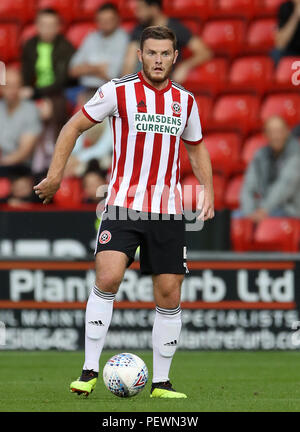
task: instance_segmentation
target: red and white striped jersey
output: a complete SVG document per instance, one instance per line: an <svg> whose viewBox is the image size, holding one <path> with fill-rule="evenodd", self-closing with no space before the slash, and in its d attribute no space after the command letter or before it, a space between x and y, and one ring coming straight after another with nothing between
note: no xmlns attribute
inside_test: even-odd
<svg viewBox="0 0 300 432"><path fill-rule="evenodd" d="M180 138L187 143L193 145L199 144L202 139L201 125L197 105L193 95L182 87L169 80L168 85L162 90L157 90L145 81L141 72L137 74L127 75L120 79L114 79L99 88L93 97L82 108L84 114L93 122L101 122L109 115L113 138L113 156L111 177L109 183L106 204L130 208L141 211L157 213L179 214L183 212L179 170L179 152Z"/></svg>

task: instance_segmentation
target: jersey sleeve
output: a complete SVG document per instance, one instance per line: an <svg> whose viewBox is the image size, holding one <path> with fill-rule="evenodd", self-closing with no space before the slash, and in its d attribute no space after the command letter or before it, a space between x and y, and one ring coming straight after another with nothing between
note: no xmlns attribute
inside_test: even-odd
<svg viewBox="0 0 300 432"><path fill-rule="evenodd" d="M82 111L87 118L95 123L101 122L107 117L116 115L117 111L117 99L116 95L115 84L110 81L97 90L93 97L82 107Z"/></svg>
<svg viewBox="0 0 300 432"><path fill-rule="evenodd" d="M191 110L187 120L186 126L181 137L184 142L190 145L196 145L200 143L201 143L203 137L202 136L202 131L198 108L197 104L194 98L193 97L193 101Z"/></svg>

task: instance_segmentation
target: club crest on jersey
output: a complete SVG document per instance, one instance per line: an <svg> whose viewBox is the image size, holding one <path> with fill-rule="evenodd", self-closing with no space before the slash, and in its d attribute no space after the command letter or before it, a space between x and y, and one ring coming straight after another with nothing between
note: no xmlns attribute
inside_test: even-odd
<svg viewBox="0 0 300 432"><path fill-rule="evenodd" d="M105 244L109 242L111 240L112 236L110 232L111 231L106 230L102 232L99 237L99 243L101 244Z"/></svg>
<svg viewBox="0 0 300 432"><path fill-rule="evenodd" d="M182 110L180 103L176 102L173 102L171 106L172 110L174 114L180 114Z"/></svg>
<svg viewBox="0 0 300 432"><path fill-rule="evenodd" d="M98 93L99 91L99 95L101 99L104 98L104 94L101 87L100 89L99 87Z"/></svg>

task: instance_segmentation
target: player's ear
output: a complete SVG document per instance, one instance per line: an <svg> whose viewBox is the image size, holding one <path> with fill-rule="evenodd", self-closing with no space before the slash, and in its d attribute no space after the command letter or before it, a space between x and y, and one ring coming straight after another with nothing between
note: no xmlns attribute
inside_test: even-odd
<svg viewBox="0 0 300 432"><path fill-rule="evenodd" d="M175 50L175 53L173 63L174 65L176 63L178 56L179 53L178 50Z"/></svg>
<svg viewBox="0 0 300 432"><path fill-rule="evenodd" d="M139 62L143 63L142 62L142 53L141 49L138 49L137 53Z"/></svg>

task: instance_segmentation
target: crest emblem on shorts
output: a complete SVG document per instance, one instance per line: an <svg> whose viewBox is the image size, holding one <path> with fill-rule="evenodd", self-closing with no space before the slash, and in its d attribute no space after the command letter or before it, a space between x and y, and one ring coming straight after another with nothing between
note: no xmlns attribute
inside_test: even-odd
<svg viewBox="0 0 300 432"><path fill-rule="evenodd" d="M172 110L174 114L180 114L182 109L180 103L176 102L173 102L171 106Z"/></svg>
<svg viewBox="0 0 300 432"><path fill-rule="evenodd" d="M109 242L111 240L112 236L110 232L106 230L102 232L99 237L99 243L101 244L105 244Z"/></svg>

